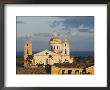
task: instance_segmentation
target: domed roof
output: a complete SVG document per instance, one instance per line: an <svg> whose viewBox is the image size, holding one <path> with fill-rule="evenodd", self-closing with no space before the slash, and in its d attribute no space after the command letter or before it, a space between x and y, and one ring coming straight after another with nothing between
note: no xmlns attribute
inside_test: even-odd
<svg viewBox="0 0 110 90"><path fill-rule="evenodd" d="M57 32L55 32L53 36L50 40L50 43L61 43L61 39L59 37Z"/></svg>

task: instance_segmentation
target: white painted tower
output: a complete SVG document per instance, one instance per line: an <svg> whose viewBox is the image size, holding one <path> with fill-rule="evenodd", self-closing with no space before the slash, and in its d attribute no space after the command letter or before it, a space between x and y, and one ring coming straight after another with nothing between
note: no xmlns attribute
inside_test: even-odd
<svg viewBox="0 0 110 90"><path fill-rule="evenodd" d="M65 38L63 43L63 47L62 54L65 55L70 55L70 49L69 42L67 38Z"/></svg>

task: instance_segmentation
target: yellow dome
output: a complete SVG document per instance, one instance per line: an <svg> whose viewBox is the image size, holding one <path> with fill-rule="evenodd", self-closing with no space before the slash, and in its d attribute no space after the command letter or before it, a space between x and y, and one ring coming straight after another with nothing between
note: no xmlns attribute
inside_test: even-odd
<svg viewBox="0 0 110 90"><path fill-rule="evenodd" d="M57 32L55 32L53 36L50 40L50 43L61 43L61 39L59 37Z"/></svg>

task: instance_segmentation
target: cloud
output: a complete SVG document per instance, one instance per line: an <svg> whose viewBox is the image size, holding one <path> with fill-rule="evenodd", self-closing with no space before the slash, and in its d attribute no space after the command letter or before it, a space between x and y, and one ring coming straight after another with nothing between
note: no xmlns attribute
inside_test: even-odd
<svg viewBox="0 0 110 90"><path fill-rule="evenodd" d="M89 33L89 30L94 28L94 16L62 16L64 17L60 16L56 18L60 18L56 20L51 23L50 26L51 28L55 28L60 26L61 31L62 30L69 31L73 30L73 28L79 28L75 30L78 30L83 32L86 31L84 32L88 31Z"/></svg>
<svg viewBox="0 0 110 90"><path fill-rule="evenodd" d="M54 33L55 32L49 33L39 33L41 32L33 34L33 38L39 37L42 38L46 38L44 39L48 38L48 39L52 37ZM62 39L67 36L68 37L72 36L71 32L69 31L67 32L58 32L59 37Z"/></svg>
<svg viewBox="0 0 110 90"><path fill-rule="evenodd" d="M60 22L55 20L55 22L54 20L51 24L50 22L50 27L54 28L58 26L60 23Z"/></svg>
<svg viewBox="0 0 110 90"><path fill-rule="evenodd" d="M84 24L80 24L82 25L79 25L78 30L80 32L94 32L92 31L94 30L89 27L84 26Z"/></svg>
<svg viewBox="0 0 110 90"><path fill-rule="evenodd" d="M51 34L49 33L36 33L32 36L37 37L51 37Z"/></svg>
<svg viewBox="0 0 110 90"><path fill-rule="evenodd" d="M22 21L16 21L17 24L24 24L26 22Z"/></svg>

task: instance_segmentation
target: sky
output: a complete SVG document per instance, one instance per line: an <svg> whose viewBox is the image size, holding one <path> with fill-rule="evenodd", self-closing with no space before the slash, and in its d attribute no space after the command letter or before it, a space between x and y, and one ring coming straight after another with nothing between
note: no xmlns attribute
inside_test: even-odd
<svg viewBox="0 0 110 90"><path fill-rule="evenodd" d="M31 37L32 43L33 48L32 46L33 51L41 51L47 49L49 49L49 41L51 37L52 37L54 32L58 32L60 39L61 37L62 42L66 36L69 40L70 46L70 50L73 51L94 51L94 16L17 16L16 19L17 43L17 52L19 51L23 51L24 49L24 42L26 39L26 37Z"/></svg>

